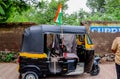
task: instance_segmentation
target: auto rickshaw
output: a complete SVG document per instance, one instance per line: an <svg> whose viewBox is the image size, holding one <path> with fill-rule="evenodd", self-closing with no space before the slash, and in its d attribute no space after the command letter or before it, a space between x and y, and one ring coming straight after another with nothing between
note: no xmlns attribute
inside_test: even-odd
<svg viewBox="0 0 120 79"><path fill-rule="evenodd" d="M53 25L40 25L38 26L34 26L26 28L23 35L22 42L22 47L18 58L19 66L18 65L19 78L26 79L38 79L45 76L53 74L56 75L56 74L61 75L77 75L81 74L85 72L89 73L92 75L97 75L99 72L99 65L96 70L95 66L94 65L94 46L85 28L85 26L75 26L63 25L59 26ZM68 53L67 50L66 46L63 43L63 39L59 36L63 34L74 34L75 36L76 41L77 45L75 48L76 48L76 53ZM55 44L57 40L57 44L55 46Z"/></svg>

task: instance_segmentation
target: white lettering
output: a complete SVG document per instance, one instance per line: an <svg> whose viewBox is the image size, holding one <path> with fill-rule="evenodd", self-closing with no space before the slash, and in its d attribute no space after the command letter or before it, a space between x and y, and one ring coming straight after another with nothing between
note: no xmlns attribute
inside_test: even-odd
<svg viewBox="0 0 120 79"><path fill-rule="evenodd" d="M98 30L99 34L101 32L101 28L98 28L97 32Z"/></svg>
<svg viewBox="0 0 120 79"><path fill-rule="evenodd" d="M92 33L93 32L97 32L97 28L91 28Z"/></svg>
<svg viewBox="0 0 120 79"><path fill-rule="evenodd" d="M114 33L118 32L117 28L111 28L111 32Z"/></svg>
<svg viewBox="0 0 120 79"><path fill-rule="evenodd" d="M120 32L120 26L118 27L119 26L115 27L116 26L112 27L102 27L104 26L100 27L95 27L97 26L93 27L94 26L90 27L91 32L100 32L98 33L102 32L109 33L113 33Z"/></svg>
<svg viewBox="0 0 120 79"><path fill-rule="evenodd" d="M101 28L105 30L104 31L105 33L110 32L111 32L111 28Z"/></svg>

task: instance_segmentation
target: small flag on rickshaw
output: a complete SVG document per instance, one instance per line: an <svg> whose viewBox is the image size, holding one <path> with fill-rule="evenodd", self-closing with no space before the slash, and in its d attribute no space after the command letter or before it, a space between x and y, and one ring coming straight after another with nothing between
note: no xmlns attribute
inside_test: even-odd
<svg viewBox="0 0 120 79"><path fill-rule="evenodd" d="M56 15L54 19L54 22L57 22L59 26L60 24L61 26L62 20L62 4L59 4L58 9L56 13Z"/></svg>

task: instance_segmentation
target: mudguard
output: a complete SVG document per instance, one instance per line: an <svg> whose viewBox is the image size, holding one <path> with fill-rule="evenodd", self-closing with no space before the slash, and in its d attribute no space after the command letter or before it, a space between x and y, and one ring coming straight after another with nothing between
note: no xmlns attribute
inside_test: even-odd
<svg viewBox="0 0 120 79"><path fill-rule="evenodd" d="M98 56L94 58L94 65L98 65L99 64L100 56L99 58Z"/></svg>
<svg viewBox="0 0 120 79"><path fill-rule="evenodd" d="M25 73L27 71L33 71L31 70L38 72L40 72L40 68L35 65L27 65L21 68L20 69L20 73Z"/></svg>

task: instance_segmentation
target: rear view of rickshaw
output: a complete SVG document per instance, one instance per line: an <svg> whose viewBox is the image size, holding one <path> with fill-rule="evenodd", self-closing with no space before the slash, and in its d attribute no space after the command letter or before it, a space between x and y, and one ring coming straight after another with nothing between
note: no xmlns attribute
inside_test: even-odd
<svg viewBox="0 0 120 79"><path fill-rule="evenodd" d="M84 26L67 26L62 25L60 28L60 26L50 25L42 25L38 26L33 26L26 29L23 35L21 53L20 51L19 58L19 66L18 70L20 75L20 78L25 79L38 79L44 76L51 75L51 74L54 75L58 74L63 75L77 75L81 74L85 72L95 75L97 75L99 72L99 66L97 69L97 73L93 72L95 68L93 68L94 66L94 47L92 42ZM67 36L75 36L75 39L76 45L74 45L74 47L72 47L72 45L67 44L67 42L63 42ZM70 52L68 51L73 49L72 48L76 48L75 49L75 52ZM67 47L70 46L71 46L71 49ZM70 40L72 40L71 38Z"/></svg>

